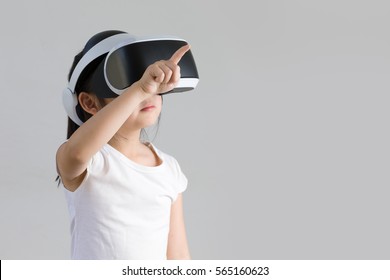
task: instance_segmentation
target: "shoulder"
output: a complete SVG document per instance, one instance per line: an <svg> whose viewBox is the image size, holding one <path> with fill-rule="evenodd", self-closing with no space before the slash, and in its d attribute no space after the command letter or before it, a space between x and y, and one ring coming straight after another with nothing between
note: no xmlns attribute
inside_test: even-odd
<svg viewBox="0 0 390 280"><path fill-rule="evenodd" d="M69 178L66 175L65 177L63 172L64 168L60 169L58 162L58 156L57 154L56 162L57 168L57 172L60 178L65 189L71 192L75 192L83 183L87 181L91 174L105 174L103 173L108 167L109 160L110 155L108 150L103 147L103 148L95 153L84 166L82 171L79 175Z"/></svg>
<svg viewBox="0 0 390 280"><path fill-rule="evenodd" d="M183 192L187 189L188 180L186 176L183 172L178 162L175 157L159 150L155 147L153 145L153 147L158 155L164 162L165 166L169 169L172 175L173 181L171 181L173 186L174 186L176 195L175 194L174 202L176 199L178 194Z"/></svg>
<svg viewBox="0 0 390 280"><path fill-rule="evenodd" d="M167 164L171 166L179 166L179 164L175 157L167 153L162 151L152 144L150 144L158 156Z"/></svg>

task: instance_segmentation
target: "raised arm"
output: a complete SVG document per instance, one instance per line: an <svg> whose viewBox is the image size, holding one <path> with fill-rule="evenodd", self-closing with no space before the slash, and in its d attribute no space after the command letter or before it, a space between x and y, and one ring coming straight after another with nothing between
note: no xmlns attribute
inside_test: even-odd
<svg viewBox="0 0 390 280"><path fill-rule="evenodd" d="M77 189L85 175L86 168L91 158L105 144L110 140L134 111L141 102L153 95L163 93L172 90L176 85L180 78L180 69L178 65L179 61L190 48L188 44L177 50L169 60L159 61L149 66L145 71L141 79L132 85L119 96L100 110L91 113L95 115L87 121L58 149L56 157L58 171L64 184L68 190L73 191Z"/></svg>

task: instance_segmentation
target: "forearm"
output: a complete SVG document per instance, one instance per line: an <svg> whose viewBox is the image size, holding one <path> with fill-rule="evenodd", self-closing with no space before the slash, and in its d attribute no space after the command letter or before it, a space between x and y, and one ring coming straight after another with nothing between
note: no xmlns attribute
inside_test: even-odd
<svg viewBox="0 0 390 280"><path fill-rule="evenodd" d="M105 144L110 140L134 111L141 102L147 98L147 95L140 88L136 82L121 95L105 106L79 128L70 138L67 143L67 148L70 153L76 156L80 162L87 161Z"/></svg>
<svg viewBox="0 0 390 280"><path fill-rule="evenodd" d="M191 260L191 257L188 248L185 249L183 248L180 249L182 250L173 252L168 251L167 254L167 260Z"/></svg>

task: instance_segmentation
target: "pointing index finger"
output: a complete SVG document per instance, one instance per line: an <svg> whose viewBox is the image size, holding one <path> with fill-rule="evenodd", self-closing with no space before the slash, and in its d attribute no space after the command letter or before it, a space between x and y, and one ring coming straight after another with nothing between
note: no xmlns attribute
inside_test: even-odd
<svg viewBox="0 0 390 280"><path fill-rule="evenodd" d="M178 64L181 59L190 48L190 46L188 43L180 48L174 53L170 59L170 60L176 64Z"/></svg>

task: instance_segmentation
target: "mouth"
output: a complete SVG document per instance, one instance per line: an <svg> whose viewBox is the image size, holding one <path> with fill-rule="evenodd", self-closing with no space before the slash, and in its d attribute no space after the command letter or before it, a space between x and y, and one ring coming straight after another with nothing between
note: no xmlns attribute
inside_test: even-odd
<svg viewBox="0 0 390 280"><path fill-rule="evenodd" d="M145 106L145 107L140 110L142 111L150 111L156 108L154 105L147 105L149 106Z"/></svg>

